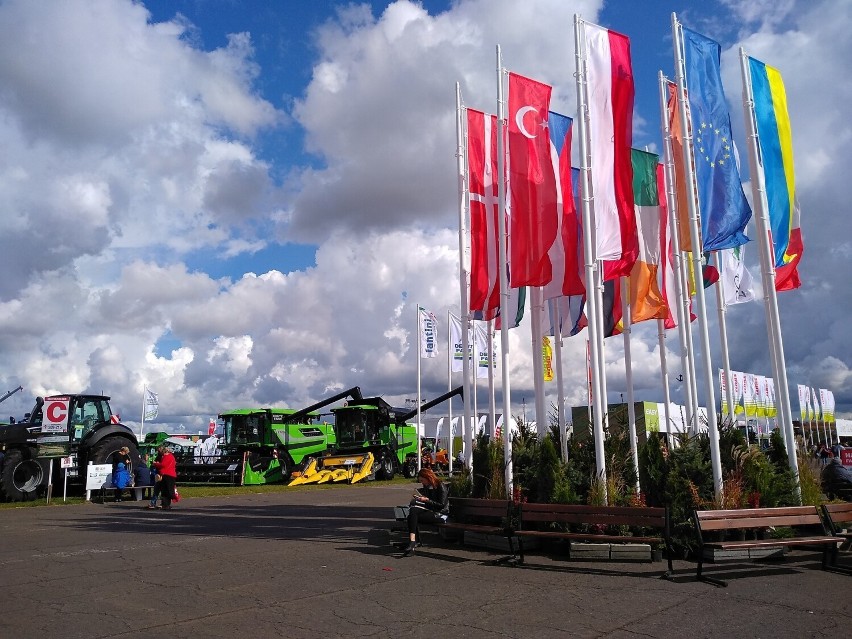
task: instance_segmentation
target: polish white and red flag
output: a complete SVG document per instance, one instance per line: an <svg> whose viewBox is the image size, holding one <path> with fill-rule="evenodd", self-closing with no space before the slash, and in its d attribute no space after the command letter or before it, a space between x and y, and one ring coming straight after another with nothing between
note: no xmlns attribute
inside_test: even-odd
<svg viewBox="0 0 852 639"><path fill-rule="evenodd" d="M494 319L500 304L499 291L498 185L497 142L497 127L496 116L467 108L467 156L469 181L468 185L470 208L471 259L469 304L471 311L482 311L484 319Z"/></svg>
<svg viewBox="0 0 852 639"><path fill-rule="evenodd" d="M595 223L596 258L604 261L604 279L609 280L629 275L639 251L634 208L633 175L631 156L633 110L635 93L629 40L625 35L585 22L583 28L587 66L587 104L589 115L590 166Z"/></svg>
<svg viewBox="0 0 852 639"><path fill-rule="evenodd" d="M556 238L558 226L557 187L551 153L548 114L552 89L548 85L510 72L508 96L508 200L510 204L509 260L510 286L516 288L523 286L544 286L552 280L553 267L548 253Z"/></svg>

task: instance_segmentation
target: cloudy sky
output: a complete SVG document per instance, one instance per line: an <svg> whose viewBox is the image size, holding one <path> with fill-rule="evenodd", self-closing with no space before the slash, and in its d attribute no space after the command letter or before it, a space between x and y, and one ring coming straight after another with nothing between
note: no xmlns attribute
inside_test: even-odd
<svg viewBox="0 0 852 639"><path fill-rule="evenodd" d="M849 270L852 230L848 211L852 84L842 81L852 57L852 3L829 0L690 0L642 3L589 0L443 0L358 3L212 0L2 0L0 21L0 392L25 387L0 407L0 414L19 416L32 406L34 396L54 392L104 392L127 424L138 423L144 384L160 394L159 428L196 430L221 410L248 405L302 406L354 384L399 405L416 394L415 309L419 303L438 315L445 344L447 311L459 312L454 83L460 82L466 106L493 112L496 108L495 45L502 45L505 67L554 85L554 110L574 115L573 13L631 37L637 92L634 147L660 148L657 71L672 75L670 16L722 43L725 83L740 147L744 149L738 47L782 71L788 93L805 247L801 289L778 296L795 414L797 382L834 390L840 416L852 412ZM763 307L758 302L728 309L729 343L733 370L771 375ZM663 401L655 326L639 325L633 333L633 374L637 399ZM512 412L533 403L528 323L511 333ZM579 336L564 342L568 403L582 406L585 392L585 340ZM610 401L625 393L621 337L607 342ZM432 397L447 389L446 358L423 362L423 395ZM675 377L680 367L676 335L669 336L669 365ZM718 330L713 322L711 336L718 368ZM683 400L676 383L672 399Z"/></svg>

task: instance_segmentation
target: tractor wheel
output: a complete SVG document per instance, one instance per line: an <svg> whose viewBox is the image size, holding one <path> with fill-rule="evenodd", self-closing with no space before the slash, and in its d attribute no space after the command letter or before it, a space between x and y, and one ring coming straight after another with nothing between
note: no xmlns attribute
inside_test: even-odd
<svg viewBox="0 0 852 639"><path fill-rule="evenodd" d="M394 461L389 453L385 453L382 457L377 470L376 475L377 479L384 480L392 480L395 474Z"/></svg>
<svg viewBox="0 0 852 639"><path fill-rule="evenodd" d="M137 448L126 438L119 436L108 436L93 446L89 452L86 460L96 465L105 464L112 464L114 455L123 447L127 446L130 450L131 463L134 468L141 463L140 457ZM83 473L86 469L81 469Z"/></svg>
<svg viewBox="0 0 852 639"><path fill-rule="evenodd" d="M409 458L404 462L402 471L404 476L405 477L410 479L415 477L417 473L417 465L416 458Z"/></svg>
<svg viewBox="0 0 852 639"><path fill-rule="evenodd" d="M294 464L290 456L285 450L279 453L278 459L281 473L282 481L285 482L289 481L291 475L294 467Z"/></svg>
<svg viewBox="0 0 852 639"><path fill-rule="evenodd" d="M35 499L37 491L44 478L44 471L36 459L25 458L21 450L10 450L6 454L0 475L0 487L5 498L10 501L26 501Z"/></svg>

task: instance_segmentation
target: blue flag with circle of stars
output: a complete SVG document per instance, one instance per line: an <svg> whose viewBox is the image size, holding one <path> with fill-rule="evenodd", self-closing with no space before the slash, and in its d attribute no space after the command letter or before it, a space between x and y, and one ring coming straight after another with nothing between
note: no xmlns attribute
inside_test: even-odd
<svg viewBox="0 0 852 639"><path fill-rule="evenodd" d="M717 42L684 27L683 32L687 94L691 117L696 180L701 219L703 250L710 251L742 245L750 241L743 232L751 216L751 209L743 190L735 157L731 131L730 116L722 85L720 70L721 47Z"/></svg>

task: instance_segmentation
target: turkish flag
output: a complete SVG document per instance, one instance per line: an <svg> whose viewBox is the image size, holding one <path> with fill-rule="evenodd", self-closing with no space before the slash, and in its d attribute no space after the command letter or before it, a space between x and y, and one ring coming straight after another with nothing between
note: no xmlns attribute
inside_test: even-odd
<svg viewBox="0 0 852 639"><path fill-rule="evenodd" d="M553 268L548 253L556 238L558 221L556 178L552 162L548 116L552 87L510 72L509 76L508 159L508 183L510 207L510 248L509 255L510 287L515 288L523 286L544 286L552 280Z"/></svg>
<svg viewBox="0 0 852 639"><path fill-rule="evenodd" d="M211 419L209 423L208 431L208 435L212 435L211 436L215 434L216 424L215 420Z"/></svg>

